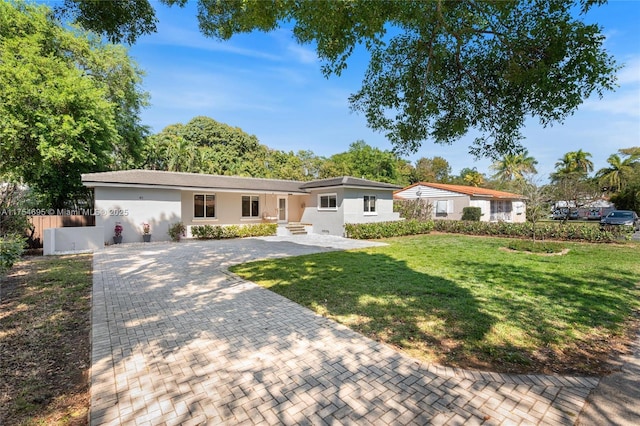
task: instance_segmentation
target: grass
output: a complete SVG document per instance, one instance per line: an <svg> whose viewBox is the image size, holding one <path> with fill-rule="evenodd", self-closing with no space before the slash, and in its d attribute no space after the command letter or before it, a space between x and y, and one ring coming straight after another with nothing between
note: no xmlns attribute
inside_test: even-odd
<svg viewBox="0 0 640 426"><path fill-rule="evenodd" d="M88 370L90 366L89 354L91 270L92 255L77 255L56 257L28 257L16 264L0 282L0 425L82 425L86 424L89 402Z"/></svg>
<svg viewBox="0 0 640 426"><path fill-rule="evenodd" d="M443 234L391 239L388 246L355 251L326 253L238 265L230 269L237 274L372 338L394 346L415 357L448 365L497 371L578 374L601 374L607 371L606 362L613 350L620 349L632 331L632 319L638 308L640 272L636 245L596 245L565 243L570 252L561 256L541 256L503 250L509 240Z"/></svg>

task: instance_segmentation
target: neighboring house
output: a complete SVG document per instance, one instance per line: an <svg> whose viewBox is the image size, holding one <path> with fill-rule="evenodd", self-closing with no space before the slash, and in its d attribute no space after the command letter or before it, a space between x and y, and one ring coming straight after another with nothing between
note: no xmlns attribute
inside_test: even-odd
<svg viewBox="0 0 640 426"><path fill-rule="evenodd" d="M233 225L270 222L285 225L289 223L304 223L311 232L343 236L345 223L356 223L399 220L399 214L393 212L393 191L400 187L394 185L349 177L344 177L306 182L282 180L143 170L130 170L87 174L81 175L84 186L94 189L96 226L103 226L105 230L105 241L110 242L116 222L120 222L123 227L123 242L141 242L142 223L150 223L153 241L169 239L167 232L170 224L182 221L187 227L187 238L193 225Z"/></svg>
<svg viewBox="0 0 640 426"><path fill-rule="evenodd" d="M480 207L482 212L481 221L526 222L526 211L525 196L501 191L469 186L435 183L419 182L394 192L394 199L419 199L429 201L433 206L433 213L436 218L460 220L462 215L464 207Z"/></svg>
<svg viewBox="0 0 640 426"><path fill-rule="evenodd" d="M605 216L611 211L615 210L615 205L607 199L603 198L599 198L590 201L586 201L578 207L576 207L576 201L556 201L551 205L552 217L555 219L564 219L568 213L570 214L569 218L572 219L598 220Z"/></svg>

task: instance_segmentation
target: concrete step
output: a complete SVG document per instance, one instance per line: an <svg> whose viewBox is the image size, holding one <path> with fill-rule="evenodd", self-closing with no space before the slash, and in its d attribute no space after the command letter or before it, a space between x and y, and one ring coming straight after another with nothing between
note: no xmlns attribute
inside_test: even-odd
<svg viewBox="0 0 640 426"><path fill-rule="evenodd" d="M304 225L297 223L290 223L286 225L286 229L293 235L307 235L307 233Z"/></svg>

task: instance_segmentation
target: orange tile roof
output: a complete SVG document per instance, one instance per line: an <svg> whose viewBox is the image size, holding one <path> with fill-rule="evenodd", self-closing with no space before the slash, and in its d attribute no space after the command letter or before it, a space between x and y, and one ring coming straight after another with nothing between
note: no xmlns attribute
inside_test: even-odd
<svg viewBox="0 0 640 426"><path fill-rule="evenodd" d="M418 185L430 187L443 190L460 193L472 196L482 196L496 198L524 199L524 196L512 193L490 189L470 186L437 183L419 182L394 192L395 194Z"/></svg>

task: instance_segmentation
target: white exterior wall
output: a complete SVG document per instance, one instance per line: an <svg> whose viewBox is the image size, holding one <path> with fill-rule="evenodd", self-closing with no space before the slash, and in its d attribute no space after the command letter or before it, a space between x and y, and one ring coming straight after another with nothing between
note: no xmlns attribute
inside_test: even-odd
<svg viewBox="0 0 640 426"><path fill-rule="evenodd" d="M171 224L182 220L180 190L144 188L95 187L95 199L96 219L96 226L104 227L104 241L108 244L113 244L114 229L116 222L120 222L123 227L123 243L142 242L142 223L149 223L151 228L152 241L169 241L168 229Z"/></svg>
<svg viewBox="0 0 640 426"><path fill-rule="evenodd" d="M397 192L395 197L403 199L416 199L427 200L433 205L433 217L439 219L449 219L458 220L462 218L462 208L469 206L469 198L467 195L454 192L421 185L417 185L407 189ZM438 201L447 201L447 214L437 214L436 209Z"/></svg>
<svg viewBox="0 0 640 426"><path fill-rule="evenodd" d="M521 223L526 222L526 203L523 201L515 201L515 199L512 203L513 213L512 220L516 223Z"/></svg>
<svg viewBox="0 0 640 426"><path fill-rule="evenodd" d="M400 220L399 213L393 211L393 194L391 191L367 190L363 189L345 188L344 215L344 223L365 223L376 222L395 221ZM364 195L376 196L376 211L373 213L364 211Z"/></svg>
<svg viewBox="0 0 640 426"><path fill-rule="evenodd" d="M104 230L100 227L91 226L87 227L48 228L44 230L43 237L43 255L53 255L58 253L71 252L80 252L101 250L104 246L104 239L103 241Z"/></svg>
<svg viewBox="0 0 640 426"><path fill-rule="evenodd" d="M313 232L317 234L324 234L344 236L344 188L330 188L328 189L322 189L312 190L308 198L302 215L301 222L313 225ZM319 200L319 195L323 194L336 194L337 198L337 206L336 210L318 210Z"/></svg>
<svg viewBox="0 0 640 426"><path fill-rule="evenodd" d="M416 186L397 192L396 197L402 199L426 199L433 205L434 213L434 217L440 219L446 219L461 220L463 207L481 207L481 221L491 222L491 199L483 197L471 197L465 194L439 189L421 185ZM520 200L504 200L512 203L512 210L509 216L509 222L526 222L526 205L524 201ZM436 206L438 201L448 201L450 207L446 215L436 216Z"/></svg>
<svg viewBox="0 0 640 426"><path fill-rule="evenodd" d="M491 211L490 204L490 200L484 199L470 199L470 207L481 207L481 214L480 221L486 222L490 222Z"/></svg>
<svg viewBox="0 0 640 426"><path fill-rule="evenodd" d="M314 233L344 236L344 223L364 223L400 220L399 213L393 212L393 193L389 190L385 190L350 188L329 188L325 189L314 189L309 197L300 222L312 224ZM319 196L327 194L337 194L337 210L318 210ZM364 212L364 195L376 196L376 213Z"/></svg>

